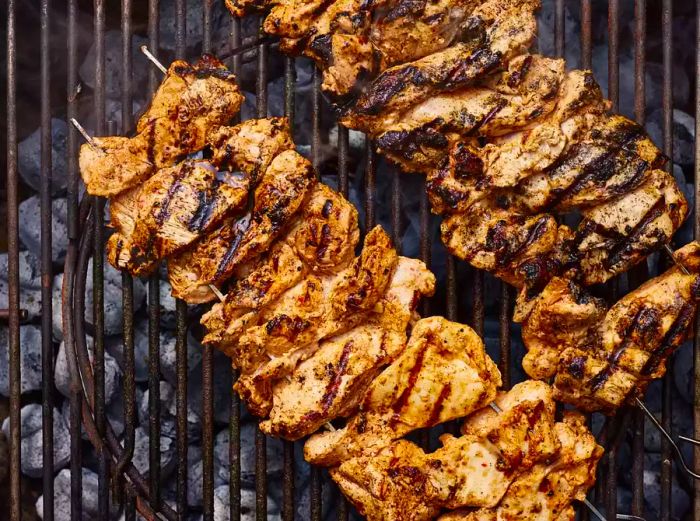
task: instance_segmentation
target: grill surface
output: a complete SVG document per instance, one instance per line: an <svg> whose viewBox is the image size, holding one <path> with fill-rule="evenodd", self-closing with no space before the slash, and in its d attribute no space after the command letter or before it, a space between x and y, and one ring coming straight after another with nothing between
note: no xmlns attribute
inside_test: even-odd
<svg viewBox="0 0 700 521"><path fill-rule="evenodd" d="M136 430L133 280L123 273L124 403L124 433L120 443L105 415L104 327L103 294L104 201L97 198L79 200L76 153L81 138L71 126L68 136L68 183L69 243L65 267L62 309L64 333L71 372L70 404L72 520L81 520L81 423L97 452L99 483L99 519L108 519L112 500L123 506L126 520L134 520L137 510L147 519L183 520L187 518L187 377L187 305L177 302L176 335L176 456L176 505L163 502L160 480L159 311L159 276L148 279L149 366L148 370L149 404L150 472L143 477L132 464ZM49 38L52 23L50 0L41 0L40 64L41 126L42 337L43 383L43 497L53 497L52 434L54 403L52 323L51 190L51 60L67 60L66 117L77 117L78 61L78 0L67 0L67 56L53 56ZM18 0L7 0L7 219L9 254L9 347L11 392L10 403L10 519L20 520L20 342L17 134L17 38L16 16ZM608 520L616 518L617 447L628 428L633 434L633 496L630 514L643 515L644 419L640 410L627 410L605 424L599 440L607 449L591 501L606 508ZM97 134L128 133L133 127L131 73L132 0L121 0L121 18L122 46L121 75L123 79L121 129L105 118L105 34L106 0L94 0L94 41L96 45L94 107ZM423 302L423 314L444 310L449 319L467 320L482 337L486 316L485 291L490 276L462 266L452 257L447 258L445 302ZM205 521L214 520L214 458L213 349L205 346L202 352L202 422L203 512ZM294 468L306 463L294 460L294 445L285 441L282 482L266 482L266 437L259 432L255 435L256 473L256 520L267 520L267 487L282 487L281 515L284 520L294 519ZM406 178L395 170L377 171L378 159L367 142L364 161L365 230L377 222L377 177L391 176L391 232L399 250L403 235L401 190ZM663 116L663 153L672 158L672 40L672 0L661 1L663 74L661 108ZM634 64L634 82L636 120L645 124L645 62L647 1L636 0L633 28L635 33ZM232 392L230 416L230 497L231 519L241 518L240 403ZM620 0L609 0L608 35L608 95L616 111L620 101L619 46L620 22ZM500 367L506 387L511 384L513 362L510 343L513 294L508 285L499 284ZM332 118L320 95L320 74L313 74L311 160L319 172L323 140L321 118ZM255 53L257 114L267 116L268 61L275 51L267 41L247 52ZM661 520L671 520L672 461L670 445L662 439ZM592 66L592 0L581 0L581 66ZM338 185L343 194L349 195L349 132L341 127L338 131L337 160ZM419 256L430 266L432 248L429 206L421 183ZM87 277L94 277L94 365L87 354L84 293ZM322 482L327 478L322 470L312 468L309 520L322 519ZM578 46L580 42L564 42L565 0L554 0L556 54L564 57L565 45ZM284 114L294 117L295 60L284 57L285 92ZM177 14L175 56L186 58L186 0L175 0ZM148 0L148 47L155 55L159 46L158 0ZM214 0L202 0L203 52L212 49L212 7ZM668 374L663 382L663 426L671 429L671 379ZM230 44L235 50L243 45L241 21L231 20ZM698 177L696 165L694 236L700 236L698 213ZM695 484L693 518L700 520L700 484ZM235 54L229 64L238 76L243 71L243 55ZM153 92L162 78L158 69L150 70L149 87ZM342 499L336 509L339 520L348 519L350 508ZM696 335L694 345L695 373L700 369L700 338ZM631 286L649 276L643 269L629 275ZM44 520L54 520L53 504L44 503ZM700 437L700 411L695 409L695 437ZM700 404L700 379L695 377L695 402ZM695 57L700 72L700 35ZM94 255L93 273L88 273L88 260ZM581 508L581 519L590 519L590 512ZM428 433L421 433L421 443L428 445ZM695 460L700 462L700 448L695 448ZM611 296L616 293L616 284L610 286ZM696 142L696 159L700 157L700 148ZM700 87L696 87L696 99L700 99Z"/></svg>

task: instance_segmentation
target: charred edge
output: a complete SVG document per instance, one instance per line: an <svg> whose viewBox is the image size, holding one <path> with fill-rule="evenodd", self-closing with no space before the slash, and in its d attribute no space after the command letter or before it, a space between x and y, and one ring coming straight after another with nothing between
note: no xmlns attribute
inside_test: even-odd
<svg viewBox="0 0 700 521"><path fill-rule="evenodd" d="M419 152L423 146L435 149L446 149L449 143L446 137L432 126L442 122L435 121L412 130L392 131L385 132L377 138L376 143L377 147L382 150L391 152L405 159L410 160Z"/></svg>
<svg viewBox="0 0 700 521"><path fill-rule="evenodd" d="M316 250L316 257L318 261L322 260L327 251L329 246L331 242L331 228L327 223L322 225L321 231L321 235L318 246Z"/></svg>
<svg viewBox="0 0 700 521"><path fill-rule="evenodd" d="M193 214L187 225L188 230L192 232L201 232L209 223L218 200L217 194L218 192L217 188L221 183L215 180L213 186L198 192L198 206L196 210Z"/></svg>
<svg viewBox="0 0 700 521"><path fill-rule="evenodd" d="M499 97L496 102L493 108L492 107L486 115L465 135L469 136L473 136L477 134L481 128L488 124L503 108L507 106L508 102L505 98L501 98Z"/></svg>
<svg viewBox="0 0 700 521"><path fill-rule="evenodd" d="M235 81L235 77L233 73L226 68L218 59L209 54L204 54L193 66L187 63L179 64L173 67L173 72L179 76L192 76L197 79L206 79L212 77L225 81Z"/></svg>
<svg viewBox="0 0 700 521"><path fill-rule="evenodd" d="M427 421L426 426L432 427L437 424L440 420L440 415L442 411L442 406L445 401L449 396L451 392L451 384L447 382L443 387L433 407L430 415Z"/></svg>
<svg viewBox="0 0 700 521"><path fill-rule="evenodd" d="M328 383L321 401L323 413L327 413L330 409L339 391L343 376L344 376L348 368L349 361L353 345L353 341L351 340L345 343L339 362Z"/></svg>
<svg viewBox="0 0 700 521"><path fill-rule="evenodd" d="M327 199L323 205L321 214L323 218L328 219L330 215L331 211L333 207L333 202L331 199Z"/></svg>
<svg viewBox="0 0 700 521"><path fill-rule="evenodd" d="M507 237L502 237L500 241L494 237L492 245L495 246L502 241L506 246L499 249L506 249L499 257L497 254L497 261L500 268L508 265L521 254L526 251L529 247L543 236L550 221L550 216L543 215L529 228L528 235L525 240L512 250L508 251L507 247L511 244ZM489 247L489 240L485 246Z"/></svg>
<svg viewBox="0 0 700 521"><path fill-rule="evenodd" d="M181 187L183 179L192 173L194 169L192 163L188 162L180 166L173 177L172 183L169 188L163 200L159 204L160 207L154 217L155 221L158 226L162 226L166 219L168 219L170 215L170 206L174 195L178 192Z"/></svg>
<svg viewBox="0 0 700 521"><path fill-rule="evenodd" d="M279 334L293 341L300 334L310 326L310 322L299 317L290 317L285 314L281 314L274 317L266 323L265 328L268 335Z"/></svg>
<svg viewBox="0 0 700 521"><path fill-rule="evenodd" d="M688 329L695 314L695 306L686 302L682 306L678 315L666 334L659 348L655 351L642 369L641 374L647 376L655 372L666 360L671 354L686 337Z"/></svg>
<svg viewBox="0 0 700 521"><path fill-rule="evenodd" d="M593 392L597 391L606 383L609 378L618 367L619 361L632 342L632 337L636 331L646 331L658 325L659 319L656 310L642 307L638 310L633 319L622 335L623 340L615 352L608 356L606 367L590 379L589 384Z"/></svg>
<svg viewBox="0 0 700 521"><path fill-rule="evenodd" d="M243 238L251 227L252 220L244 218L236 223L236 228L234 237L218 265L214 278L218 279L226 273L228 272L231 267L230 264L238 250Z"/></svg>
<svg viewBox="0 0 700 521"><path fill-rule="evenodd" d="M522 65L519 69L512 72L509 76L507 82L508 87L513 88L518 87L522 82L527 75L530 69L532 63L533 57L532 55L528 55L523 61Z"/></svg>
<svg viewBox="0 0 700 521"><path fill-rule="evenodd" d="M635 126L630 126L627 132L623 134L622 140L612 140L612 144L608 143L605 153L592 160L581 169L581 173L577 175L569 186L557 192L546 208L548 210L557 206L568 197L581 191L588 181L598 181L610 178L615 172L615 163L614 158L623 148L641 137L639 128ZM550 168L546 169L546 173L550 173L560 169L568 168L571 163L575 163L580 154L585 154L586 148L593 145L580 144L573 147L561 160L556 162ZM600 140L607 136L599 136Z"/></svg>
<svg viewBox="0 0 700 521"><path fill-rule="evenodd" d="M422 368L426 352L430 343L432 342L432 335L428 335L424 344L418 352L413 365L410 370L406 386L393 405L393 409L395 413L393 420L398 420L397 416L407 404L410 396L417 381L420 372Z"/></svg>
<svg viewBox="0 0 700 521"><path fill-rule="evenodd" d="M665 206L665 197L661 196L653 206L648 210L640 221L635 226L627 237L616 244L610 249L610 253L605 263L607 269L611 269L619 263L624 261L626 256L630 256L635 245L635 239L640 236L653 221L662 214ZM665 235L659 238L656 245L650 247L646 251L653 250L661 242L665 239Z"/></svg>
<svg viewBox="0 0 700 521"><path fill-rule="evenodd" d="M389 9L381 19L381 22L388 23L393 22L401 18L420 15L424 12L426 5L426 0L401 0L397 5Z"/></svg>
<svg viewBox="0 0 700 521"><path fill-rule="evenodd" d="M308 47L318 59L321 63L319 64L321 68L325 69L333 65L332 39L332 35L330 32L329 34L325 34L312 38L308 46Z"/></svg>

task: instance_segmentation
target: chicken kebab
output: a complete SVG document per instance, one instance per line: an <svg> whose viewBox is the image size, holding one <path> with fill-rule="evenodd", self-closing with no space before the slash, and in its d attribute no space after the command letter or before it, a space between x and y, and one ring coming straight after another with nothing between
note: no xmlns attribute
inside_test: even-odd
<svg viewBox="0 0 700 521"><path fill-rule="evenodd" d="M573 500L581 501L594 482L597 463L603 452L577 413L567 412L561 422L555 421L555 404L550 387L542 382L526 381L497 396L495 406L477 410L465 419L461 436L443 435L440 439L442 446L430 454L411 442L403 439L377 446L365 445L359 453L343 459L330 472L332 478L357 509L371 521L449 519L487 520L508 519L516 512L521 519L548 521L574 519ZM318 436L327 438L332 432L311 437L307 446Z"/></svg>
<svg viewBox="0 0 700 521"><path fill-rule="evenodd" d="M575 281L566 277L554 277L536 299L529 313L523 319L523 340L528 351L523 361L524 369L530 377L538 379L554 379L555 398L585 411L599 411L610 415L623 405L641 397L651 381L664 375L668 358L692 333L700 292L700 243L692 242L676 251L674 256L678 264L629 293L608 309L604 301L591 295Z"/></svg>
<svg viewBox="0 0 700 521"><path fill-rule="evenodd" d="M405 171L425 173L432 211L445 216L441 236L449 251L478 268L487 270L518 288L528 287L518 307L526 307L551 278L573 269L584 286L602 283L634 266L668 242L687 216L687 204L674 179L660 169L666 159L639 125L619 115L609 115L610 105L589 71L566 71L564 61L526 53L536 34L535 12L540 2L524 0L449 0L433 2L334 0L227 0L227 4L236 17L252 9L269 9L264 25L266 32L280 37L283 50L312 57L324 75L323 89L336 98L344 126L368 133L381 153ZM583 218L575 229L558 224L558 216L575 212Z"/></svg>

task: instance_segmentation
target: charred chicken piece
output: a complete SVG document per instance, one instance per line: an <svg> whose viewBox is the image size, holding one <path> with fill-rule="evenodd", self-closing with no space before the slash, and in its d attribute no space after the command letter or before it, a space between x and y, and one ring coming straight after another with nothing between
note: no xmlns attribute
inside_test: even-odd
<svg viewBox="0 0 700 521"><path fill-rule="evenodd" d="M365 322L342 334L323 341L312 356L298 364L291 372L289 380L280 379L272 383L272 404L268 419L260 424L261 429L269 434L295 440L314 432L328 421L354 413L367 388L383 368L404 350L406 343L406 331L413 318L414 310L422 296L432 295L436 279L421 261L400 257L385 295L378 304L378 311L373 311ZM259 371L249 380L255 384L260 384L255 377L265 375Z"/></svg>
<svg viewBox="0 0 700 521"><path fill-rule="evenodd" d="M217 279L218 268L231 251L239 246L240 242L250 223L250 216L235 215L226 218L221 224L200 238L190 247L168 258L168 275L174 296L192 304L204 303L216 298L209 285ZM237 172L242 172L251 180L250 185L254 186L276 156L285 151L294 149L286 117L249 120L234 127L221 127L209 135L209 142L214 151L212 160L219 168Z"/></svg>
<svg viewBox="0 0 700 521"><path fill-rule="evenodd" d="M295 284L264 306L255 308L251 316L241 320L232 320L240 311L236 295L251 284L244 279L237 284L230 299L216 305L201 321L209 330L204 342L217 342L217 347L232 357L234 365L242 370L244 374L252 372L272 356L276 363L282 363L281 357L316 343L322 339L351 328L368 314L384 294L394 271L398 257L387 235L378 226L367 235L362 253L351 265L335 274L319 275L308 273ZM254 279L258 277L257 269L249 277ZM216 326L224 326L223 331Z"/></svg>
<svg viewBox="0 0 700 521"><path fill-rule="evenodd" d="M142 185L114 198L111 208L112 225L118 229L110 238L107 245L109 262L118 269L125 269L137 276L147 274L156 266L157 262L189 245L215 226L227 215L241 209L247 200L249 180L246 176L220 175L218 171L210 162L199 160L187 160L177 165L161 170Z"/></svg>
<svg viewBox="0 0 700 521"><path fill-rule="evenodd" d="M506 72L489 81L487 85L446 93L432 97L405 112L399 122L383 129L375 141L380 151L407 171L429 173L446 157L450 147L467 137L495 136L530 126L554 108L560 83L564 75L564 61L535 55L523 55L512 59Z"/></svg>
<svg viewBox="0 0 700 521"><path fill-rule="evenodd" d="M524 260L552 252L558 243L560 227L553 216L549 214L529 215L518 213L507 198L495 196L488 199L483 199L472 205L468 212L450 215L441 224L442 240L450 253L467 261L475 267L487 270L517 287L521 287L525 282L524 278L517 268Z"/></svg>
<svg viewBox="0 0 700 521"><path fill-rule="evenodd" d="M518 385L508 393L503 393L498 400L504 410L499 415L488 407L469 417L465 434L459 437L442 436L443 447L428 455L412 443L402 440L396 441L383 448L376 454L351 457L330 471L332 477L357 508L371 520L400 519L433 519L436 512L444 508L477 507L496 507L516 477L537 465L557 458L561 448L554 420L555 406L551 391L545 383L529 381ZM413 498L409 504L406 499Z"/></svg>
<svg viewBox="0 0 700 521"><path fill-rule="evenodd" d="M523 341L528 350L522 362L525 372L531 377L539 380L550 378L556 374L562 351L569 347L585 349L599 342L598 326L607 309L604 301L591 296L576 283L566 277L554 277L535 299L530 313L523 325L522 332Z"/></svg>
<svg viewBox="0 0 700 521"><path fill-rule="evenodd" d="M674 266L663 274L648 281L618 301L606 314L598 329L600 342L586 349L573 345L563 351L555 382L555 396L564 402L574 404L582 410L612 413L627 400L642 395L650 381L665 374L665 362L676 348L691 334L699 295L697 290L700 279L700 244L694 241L676 252L676 259L689 271L688 275L678 266Z"/></svg>
<svg viewBox="0 0 700 521"><path fill-rule="evenodd" d="M497 506L475 510L457 510L438 517L442 521L493 521L509 519L525 519L535 521L561 521L574 519L574 513L571 502L584 500L587 490L594 484L597 465L603 453L603 448L599 446L586 426L584 417L578 413L567 411L564 415L563 421L555 424L554 430L561 448L553 462L542 462L519 475L513 482Z"/></svg>
<svg viewBox="0 0 700 521"><path fill-rule="evenodd" d="M238 112L243 99L234 77L223 64L211 56L205 55L192 65L179 60L173 62L147 110L137 123L135 137L95 137L92 144L83 144L80 150L79 165L88 193L101 196L113 196L142 183L160 169L169 167L188 155L203 148L207 142L207 136L212 129L227 122Z"/></svg>
<svg viewBox="0 0 700 521"><path fill-rule="evenodd" d="M569 147L558 163L541 174L529 177L517 188L523 200L535 212L550 209L563 213L576 209L588 209L617 198L636 188L645 181L650 170L663 164L664 157L647 135L642 127L622 116L599 117L596 125Z"/></svg>
<svg viewBox="0 0 700 521"><path fill-rule="evenodd" d="M634 189L615 199L582 211L583 219L578 226L574 237L565 247L565 253L570 256L568 264L574 264L580 268L583 284L588 285L605 282L617 274L624 272L643 260L650 254L669 242L687 216L688 206L683 194L672 176L661 170L652 170L645 175L644 181Z"/></svg>
<svg viewBox="0 0 700 521"><path fill-rule="evenodd" d="M254 192L254 203L248 225L241 237L240 241L234 241L218 264L212 278L212 283L216 285L228 279L238 266L253 259L266 250L292 220L295 214L299 211L315 183L314 172L310 162L294 150L286 150L277 155L270 163Z"/></svg>
<svg viewBox="0 0 700 521"><path fill-rule="evenodd" d="M431 96L475 85L487 75L503 65L526 49L536 34L536 23L534 12L539 6L539 0L490 0L476 8L464 24L470 31L483 33L466 43L460 43L410 63L399 65L388 69L375 79L349 109L341 121L345 126L366 132L374 136L381 130L400 121L403 113Z"/></svg>
<svg viewBox="0 0 700 521"><path fill-rule="evenodd" d="M407 433L419 428L430 426L466 415L488 404L496 396L496 389L501 383L499 371L485 352L483 344L477 335L466 326L448 321L440 317L432 317L419 321L414 327L406 350L373 381L357 414L350 419L345 427L336 431L313 435L305 444L305 459L314 464L330 466L355 455L375 453Z"/></svg>

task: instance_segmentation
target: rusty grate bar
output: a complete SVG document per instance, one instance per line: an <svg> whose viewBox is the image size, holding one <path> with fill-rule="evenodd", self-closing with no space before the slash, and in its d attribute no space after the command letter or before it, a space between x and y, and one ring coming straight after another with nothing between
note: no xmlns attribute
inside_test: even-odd
<svg viewBox="0 0 700 521"><path fill-rule="evenodd" d="M694 184L694 225L693 230L695 240L700 239L700 183L700 140L696 138L700 135L700 82L696 81L695 98L695 123ZM695 333L693 345L694 375L693 384L694 404L700 403L700 314L695 319ZM695 68L696 78L700 76L700 2L696 2L696 35ZM700 519L700 482L695 481L693 488L694 495L693 500L693 507L694 519ZM695 439L700 438L700 408L694 407L693 430ZM700 468L700 446L694 446L693 453L693 464L695 469Z"/></svg>

